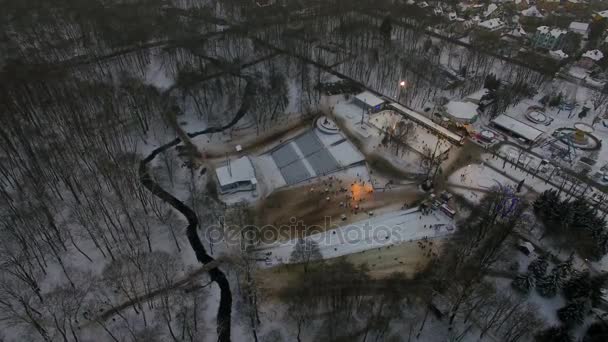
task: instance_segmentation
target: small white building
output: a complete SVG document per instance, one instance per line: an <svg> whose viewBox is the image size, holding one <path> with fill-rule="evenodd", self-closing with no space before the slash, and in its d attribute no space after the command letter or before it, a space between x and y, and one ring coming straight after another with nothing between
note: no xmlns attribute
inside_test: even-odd
<svg viewBox="0 0 608 342"><path fill-rule="evenodd" d="M584 68L589 69L590 69L595 66L595 64L601 60L604 56L602 52L596 49L592 50L589 50L584 53L581 57L578 63L578 65Z"/></svg>
<svg viewBox="0 0 608 342"><path fill-rule="evenodd" d="M446 116L452 120L452 121L464 124L467 123L471 123L475 121L478 115L478 105L471 102L451 101L446 104L445 111Z"/></svg>
<svg viewBox="0 0 608 342"><path fill-rule="evenodd" d="M532 17L539 18L543 18L544 16L538 9L536 6L532 6L522 11L521 14L526 17Z"/></svg>
<svg viewBox="0 0 608 342"><path fill-rule="evenodd" d="M225 165L216 169L216 175L219 186L219 191L221 194L225 194L243 191L254 191L257 187L257 180L255 176L255 171L249 157L245 156L229 162Z"/></svg>
<svg viewBox="0 0 608 342"><path fill-rule="evenodd" d="M369 110L373 112L376 112L382 109L382 106L386 101L380 98L369 91L365 91L355 96L355 102L357 105L365 110Z"/></svg>
<svg viewBox="0 0 608 342"><path fill-rule="evenodd" d="M491 16L498 8L498 7L496 4L492 3L490 3L485 11L484 10L483 16L487 18Z"/></svg>
<svg viewBox="0 0 608 342"><path fill-rule="evenodd" d="M493 18L479 23L478 26L488 30L491 31L497 31L503 29L505 26L504 22L498 18Z"/></svg>
<svg viewBox="0 0 608 342"><path fill-rule="evenodd" d="M501 114L495 118L491 121L493 125L499 129L508 133L515 137L520 138L530 143L532 143L536 141L542 136L544 132L516 119L505 114Z"/></svg>
<svg viewBox="0 0 608 342"><path fill-rule="evenodd" d="M572 32L579 34L585 38L588 36L589 29L589 25L588 23L576 22L571 22L568 29L571 33Z"/></svg>
<svg viewBox="0 0 608 342"><path fill-rule="evenodd" d="M569 57L568 54L567 54L560 49L561 50L557 50L549 51L549 55L554 59L557 60L561 60L565 59Z"/></svg>
<svg viewBox="0 0 608 342"><path fill-rule="evenodd" d="M608 18L608 10L604 10L604 11L597 12L597 15L603 18Z"/></svg>

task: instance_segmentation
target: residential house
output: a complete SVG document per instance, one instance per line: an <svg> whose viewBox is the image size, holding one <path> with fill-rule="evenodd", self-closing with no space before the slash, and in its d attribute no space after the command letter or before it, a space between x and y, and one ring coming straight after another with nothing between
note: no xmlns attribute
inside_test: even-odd
<svg viewBox="0 0 608 342"><path fill-rule="evenodd" d="M543 18L544 18L544 16L539 9L535 6L532 6L527 9L521 11L521 14L526 17Z"/></svg>
<svg viewBox="0 0 608 342"><path fill-rule="evenodd" d="M602 52L596 49L597 50L590 50L584 53L581 57L578 62L578 66L579 66L586 69L590 69L594 67L597 62L598 62L604 57Z"/></svg>
<svg viewBox="0 0 608 342"><path fill-rule="evenodd" d="M496 4L492 3L490 3L487 8L483 13L483 17L486 18L488 18L492 16L498 8L498 7Z"/></svg>
<svg viewBox="0 0 608 342"><path fill-rule="evenodd" d="M217 179L219 186L219 191L221 194L225 194L243 191L251 191L256 190L257 184L254 167L249 157L245 156L232 161L228 161L227 165L219 167L215 170Z"/></svg>
<svg viewBox="0 0 608 342"><path fill-rule="evenodd" d="M576 22L571 22L568 29L570 31L579 34L585 38L587 38L589 31L589 25L588 23Z"/></svg>
<svg viewBox="0 0 608 342"><path fill-rule="evenodd" d="M596 17L599 19L604 19L608 18L608 10L603 10L605 11L601 11L596 13Z"/></svg>
<svg viewBox="0 0 608 342"><path fill-rule="evenodd" d="M479 23L478 26L482 28L493 32L501 30L505 27L505 23L501 20L497 18L493 18Z"/></svg>
<svg viewBox="0 0 608 342"><path fill-rule="evenodd" d="M552 28L552 29L547 26L539 26L537 30L533 38L532 37L533 46L537 48L544 48L550 50L556 50L562 47L564 35L568 32L564 30L557 28Z"/></svg>
<svg viewBox="0 0 608 342"><path fill-rule="evenodd" d="M549 51L549 55L554 59L560 61L558 60L562 60L568 58L568 54L565 53L561 50L552 50L554 51Z"/></svg>

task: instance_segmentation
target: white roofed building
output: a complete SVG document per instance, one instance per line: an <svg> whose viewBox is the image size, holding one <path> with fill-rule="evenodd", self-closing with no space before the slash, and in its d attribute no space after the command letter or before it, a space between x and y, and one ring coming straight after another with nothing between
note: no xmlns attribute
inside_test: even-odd
<svg viewBox="0 0 608 342"><path fill-rule="evenodd" d="M368 91L365 91L355 96L355 103L360 107L365 110L369 110L375 112L381 110L383 105L386 101L381 98Z"/></svg>
<svg viewBox="0 0 608 342"><path fill-rule="evenodd" d="M562 60L568 58L568 54L567 54L561 50L551 50L553 51L549 51L549 55L554 59L558 60Z"/></svg>
<svg viewBox="0 0 608 342"><path fill-rule="evenodd" d="M536 6L532 6L522 11L521 14L526 17L544 18L544 15L540 12Z"/></svg>
<svg viewBox="0 0 608 342"><path fill-rule="evenodd" d="M243 191L251 191L257 189L257 180L255 176L255 171L249 157L245 156L232 161L228 161L227 165L221 166L215 170L219 186L219 191L221 194L225 194Z"/></svg>
<svg viewBox="0 0 608 342"><path fill-rule="evenodd" d="M602 52L596 49L595 50L591 50L587 51L582 55L580 61L579 59L578 65L583 68L590 69L598 62L602 59L604 58L604 56Z"/></svg>
<svg viewBox="0 0 608 342"><path fill-rule="evenodd" d="M478 105L471 102L451 101L446 104L445 109L445 116L455 122L462 123L470 123L474 122L477 118L478 114Z"/></svg>
<svg viewBox="0 0 608 342"><path fill-rule="evenodd" d="M502 29L505 28L505 24L501 20L497 18L493 18L485 21L480 22L478 25L480 27L486 29L490 31L497 31Z"/></svg>
<svg viewBox="0 0 608 342"><path fill-rule="evenodd" d="M604 10L604 11L597 12L597 15L600 17L604 18L608 18L608 10Z"/></svg>
<svg viewBox="0 0 608 342"><path fill-rule="evenodd" d="M533 38L533 46L537 48L544 48L550 50L555 50L560 49L563 44L563 39L567 31L557 28L550 28L547 26L539 26Z"/></svg>
<svg viewBox="0 0 608 342"><path fill-rule="evenodd" d="M544 132L533 127L525 123L507 115L503 114L498 116L492 120L492 124L499 129L511 134L513 136L523 139L528 142L532 143L536 141Z"/></svg>
<svg viewBox="0 0 608 342"><path fill-rule="evenodd" d="M490 3L485 11L484 10L483 16L487 18L491 16L498 8L498 7L496 4L492 3Z"/></svg>
<svg viewBox="0 0 608 342"><path fill-rule="evenodd" d="M571 22L568 29L570 31L581 35L586 38L588 36L589 30L589 25L588 23L576 22Z"/></svg>

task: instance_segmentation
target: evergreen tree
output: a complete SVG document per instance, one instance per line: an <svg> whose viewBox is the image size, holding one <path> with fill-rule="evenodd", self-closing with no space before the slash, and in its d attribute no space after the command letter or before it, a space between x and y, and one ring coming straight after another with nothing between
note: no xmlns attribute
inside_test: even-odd
<svg viewBox="0 0 608 342"><path fill-rule="evenodd" d="M494 74L490 73L486 77L484 81L484 88L486 88L491 91L495 91L499 88L500 84L500 82Z"/></svg>
<svg viewBox="0 0 608 342"><path fill-rule="evenodd" d="M566 327L562 326L553 326L540 332L540 333L535 336L535 342L572 342L573 339L569 331Z"/></svg>
<svg viewBox="0 0 608 342"><path fill-rule="evenodd" d="M545 256L540 256L530 263L528 267L528 272L532 274L536 279L537 280L539 280L545 276L547 269L549 264Z"/></svg>
<svg viewBox="0 0 608 342"><path fill-rule="evenodd" d="M603 273L596 276L591 277L591 288L590 295L591 305L594 307L598 307L602 302L602 298L604 294L604 290L608 288L608 273Z"/></svg>
<svg viewBox="0 0 608 342"><path fill-rule="evenodd" d="M392 21L390 16L386 16L382 23L381 22L380 31L385 40L390 40L392 31Z"/></svg>
<svg viewBox="0 0 608 342"><path fill-rule="evenodd" d="M603 342L608 341L608 323L602 321L598 321L591 324L588 328L581 342Z"/></svg>
<svg viewBox="0 0 608 342"><path fill-rule="evenodd" d="M556 272L559 278L559 282L560 286L564 286L563 285L571 275L572 274L573 266L572 268L573 260L573 255L572 253L566 261L559 264L555 267L554 272Z"/></svg>
<svg viewBox="0 0 608 342"><path fill-rule="evenodd" d="M511 284L513 288L522 293L527 294L535 285L535 280L534 276L528 273L524 274L521 274L516 277L512 282Z"/></svg>
<svg viewBox="0 0 608 342"><path fill-rule="evenodd" d="M557 311L557 315L560 321L568 327L572 327L577 326L583 323L586 316L590 308L589 302L586 300L575 300L577 301L570 302L564 307Z"/></svg>
<svg viewBox="0 0 608 342"><path fill-rule="evenodd" d="M587 299L591 297L591 278L589 272L583 272L574 275L570 280L565 283L563 289L564 295L568 300L583 299Z"/></svg>
<svg viewBox="0 0 608 342"><path fill-rule="evenodd" d="M537 291L542 297L551 298L555 296L560 286L558 273L554 270L548 275L540 279L537 283L536 287Z"/></svg>

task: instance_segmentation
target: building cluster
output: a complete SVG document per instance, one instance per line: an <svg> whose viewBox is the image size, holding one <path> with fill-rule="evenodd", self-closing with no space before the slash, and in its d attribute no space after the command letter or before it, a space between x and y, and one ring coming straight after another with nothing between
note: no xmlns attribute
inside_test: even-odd
<svg viewBox="0 0 608 342"><path fill-rule="evenodd" d="M537 58L540 65L550 63L557 67L574 67L586 70L587 75L592 74L597 80L597 74L602 73L608 62L604 57L608 51L608 3L603 9L601 4L580 0L493 0L489 1L473 0L462 0L455 5L442 1L426 1L406 0L403 4L418 7L437 19L434 30L456 39L484 48L484 46L494 52L510 58L521 57L526 60Z"/></svg>

